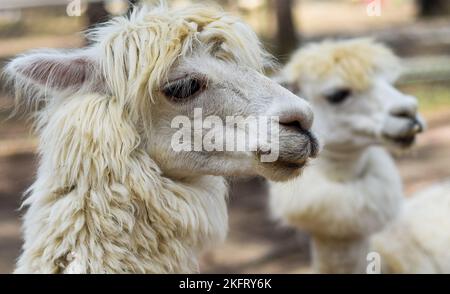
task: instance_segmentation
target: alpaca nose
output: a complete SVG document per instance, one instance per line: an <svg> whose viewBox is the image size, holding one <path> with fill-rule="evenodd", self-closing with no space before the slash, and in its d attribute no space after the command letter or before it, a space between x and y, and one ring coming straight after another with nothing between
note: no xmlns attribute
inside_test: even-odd
<svg viewBox="0 0 450 294"><path fill-rule="evenodd" d="M394 117L402 119L407 119L411 120L411 130L415 133L420 133L424 131L425 126L423 121L418 114L418 106L416 98L411 96L404 96L403 102L393 106L390 111L390 114Z"/></svg>
<svg viewBox="0 0 450 294"><path fill-rule="evenodd" d="M303 101L304 103L297 104L297 108L295 107L291 108L287 111L281 113L279 117L279 124L284 128L290 130L307 138L309 146L309 157L313 158L317 157L319 152L320 146L319 142L316 137L311 131L312 126L313 122L313 112L308 103ZM302 100L297 97L298 100Z"/></svg>
<svg viewBox="0 0 450 294"><path fill-rule="evenodd" d="M295 131L302 132L310 130L312 123L312 113L307 113L306 115L302 115L297 112L288 113L290 112L282 114L279 118L279 121L280 125L293 130Z"/></svg>
<svg viewBox="0 0 450 294"><path fill-rule="evenodd" d="M391 106L390 113L393 116L402 118L406 118L415 119L417 115L417 111L418 107L416 98L411 96L404 96L401 102L398 103Z"/></svg>
<svg viewBox="0 0 450 294"><path fill-rule="evenodd" d="M284 99L283 103L278 104L279 106L274 115L279 118L279 124L290 129L301 132L308 131L311 129L313 122L313 112L308 102L294 95L295 98L288 99Z"/></svg>
<svg viewBox="0 0 450 294"><path fill-rule="evenodd" d="M312 109L307 101L287 91L286 91L282 98L278 98L274 99L270 112L272 117L277 117L280 128L280 134L282 134L280 142L286 150L292 150L280 156L286 161L296 161L300 158L302 162L307 158L314 158L319 154L320 145L317 139L311 130L313 123L313 117L314 117Z"/></svg>

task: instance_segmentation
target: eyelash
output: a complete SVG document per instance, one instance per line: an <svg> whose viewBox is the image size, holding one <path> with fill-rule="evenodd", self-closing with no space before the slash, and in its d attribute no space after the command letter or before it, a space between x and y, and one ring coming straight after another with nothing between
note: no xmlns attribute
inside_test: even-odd
<svg viewBox="0 0 450 294"><path fill-rule="evenodd" d="M351 90L347 89L341 89L337 91L336 91L329 95L326 95L325 97L329 103L334 104L339 104L346 100L352 94Z"/></svg>
<svg viewBox="0 0 450 294"><path fill-rule="evenodd" d="M206 83L203 78L193 77L189 77L173 81L167 84L162 90L162 91L166 97L175 102L180 102L194 96L205 89Z"/></svg>

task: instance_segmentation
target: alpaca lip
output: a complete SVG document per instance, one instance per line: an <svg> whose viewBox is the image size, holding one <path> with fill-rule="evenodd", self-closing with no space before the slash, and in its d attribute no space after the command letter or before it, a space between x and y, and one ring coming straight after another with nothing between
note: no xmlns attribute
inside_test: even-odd
<svg viewBox="0 0 450 294"><path fill-rule="evenodd" d="M295 170L302 169L306 166L307 162L307 160L306 160L302 162L294 162L278 161L277 164L278 165L285 169L291 169Z"/></svg>
<svg viewBox="0 0 450 294"><path fill-rule="evenodd" d="M402 137L396 137L385 135L384 134L384 138L390 142L394 143L394 144L403 148L407 148L413 145L415 141L415 135L406 136Z"/></svg>
<svg viewBox="0 0 450 294"><path fill-rule="evenodd" d="M397 136L390 134L383 134L383 137L388 141L393 143L398 146L402 148L408 148L412 146L415 142L416 135L423 132L424 130L424 126L422 122L420 120L416 119L412 119L408 128L408 131L404 134Z"/></svg>
<svg viewBox="0 0 450 294"><path fill-rule="evenodd" d="M305 167L307 163L307 161L303 161L305 162L297 163L281 163L284 164L287 168L294 169L301 169Z"/></svg>
<svg viewBox="0 0 450 294"><path fill-rule="evenodd" d="M310 131L309 130L305 130L301 132L309 139L310 149L309 157L312 158L316 158L319 153L319 147L320 145L318 140L314 134Z"/></svg>

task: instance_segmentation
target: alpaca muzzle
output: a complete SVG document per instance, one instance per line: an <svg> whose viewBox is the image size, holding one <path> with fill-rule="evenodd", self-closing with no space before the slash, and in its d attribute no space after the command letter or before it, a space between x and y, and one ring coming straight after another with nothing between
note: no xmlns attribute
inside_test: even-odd
<svg viewBox="0 0 450 294"><path fill-rule="evenodd" d="M280 130L279 162L289 163L294 166L299 164L299 167L303 167L305 165L309 158L314 158L318 155L320 148L319 142L316 137L311 131L302 129L294 128L288 127L282 127Z"/></svg>
<svg viewBox="0 0 450 294"><path fill-rule="evenodd" d="M388 141L401 148L407 148L411 146L415 143L416 136L424 131L426 127L423 119L418 115L413 117L407 116L393 116L388 119L385 127L382 134L384 139Z"/></svg>

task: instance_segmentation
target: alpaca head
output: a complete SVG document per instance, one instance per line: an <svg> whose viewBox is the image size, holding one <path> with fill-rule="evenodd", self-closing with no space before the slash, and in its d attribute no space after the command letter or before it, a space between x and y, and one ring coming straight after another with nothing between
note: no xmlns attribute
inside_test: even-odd
<svg viewBox="0 0 450 294"><path fill-rule="evenodd" d="M397 58L388 48L369 39L356 39L343 41L328 41L310 45L298 51L284 69L280 78L288 87L307 98L312 106L316 117L314 129L323 137L325 148L335 151L341 151L358 150L373 144L387 143L388 145L402 148L409 147L414 141L416 134L422 131L423 123L417 113L417 102L416 98L404 94L395 89L393 83L399 74L399 62Z"/></svg>
<svg viewBox="0 0 450 294"><path fill-rule="evenodd" d="M309 131L312 123L312 112L308 104L263 75L262 70L271 57L262 49L254 32L238 19L217 9L203 6L192 6L180 9L170 9L163 5L154 8L145 7L136 9L129 17L118 17L90 32L93 43L91 47L68 52L56 51L36 51L17 58L9 64L7 71L15 83L17 95L32 97L36 101L45 101L47 108L63 107L66 99L82 99L82 94L97 93L106 96L119 105L125 119L131 123L139 137L139 145L149 153L165 174L177 177L208 174L219 175L252 175L259 174L274 180L284 180L298 175L308 158L317 154L317 142ZM246 128L231 127L238 130L237 136L247 136L255 149L241 151L217 150L207 151L202 147L194 146L196 133L183 136L190 148L174 151L173 139L179 129L172 124L179 117L185 118L194 126L198 108L203 118L213 115L219 125L230 116L251 117L269 117L267 125L279 127L278 156L273 162L261 162L261 155L273 151L259 144L255 133ZM214 140L229 140L223 133ZM200 137L204 137L206 132L205 127L200 130Z"/></svg>

